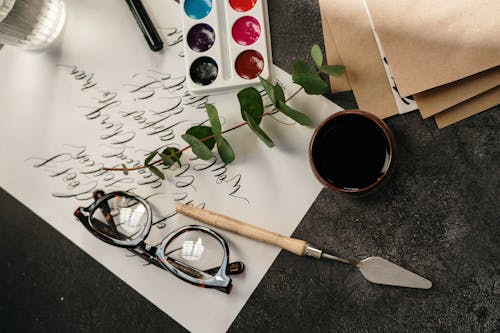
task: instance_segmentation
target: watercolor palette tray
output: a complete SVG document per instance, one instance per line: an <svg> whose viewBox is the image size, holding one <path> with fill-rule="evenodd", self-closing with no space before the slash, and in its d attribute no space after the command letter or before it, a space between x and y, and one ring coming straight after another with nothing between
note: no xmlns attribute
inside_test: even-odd
<svg viewBox="0 0 500 333"><path fill-rule="evenodd" d="M190 92L197 95L215 93L248 86L259 84L259 75L268 79L271 63L270 39L266 0L180 0L181 4L187 85Z"/></svg>

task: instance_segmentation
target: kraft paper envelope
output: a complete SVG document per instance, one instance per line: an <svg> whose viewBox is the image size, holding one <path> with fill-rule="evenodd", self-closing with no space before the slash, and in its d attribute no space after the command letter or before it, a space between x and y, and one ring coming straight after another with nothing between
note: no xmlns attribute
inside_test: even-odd
<svg viewBox="0 0 500 333"><path fill-rule="evenodd" d="M500 84L500 66L463 79L438 87L413 95L413 96L419 107L419 111L424 119L434 115L464 101L493 88ZM328 64L344 64L341 58L334 40L332 31L326 18L325 11L321 10L324 40ZM333 92L338 92L352 90L347 75L337 78L331 78L331 87ZM452 114L448 112L448 117Z"/></svg>
<svg viewBox="0 0 500 333"><path fill-rule="evenodd" d="M332 64L341 63L346 66L346 73L351 86L359 108L383 118L398 114L397 108L391 86L389 85L384 67L365 9L363 0L319 0L323 18L330 33L325 42L325 46L328 50L332 44L339 52L330 52L331 60ZM346 82L341 84L334 79L332 85L333 90L341 91L346 88ZM328 37L334 42L327 45ZM340 59L333 59L336 55Z"/></svg>
<svg viewBox="0 0 500 333"><path fill-rule="evenodd" d="M500 67L496 67L489 70L479 73L467 78L460 80L438 87L413 95L413 96L419 107L421 115L424 119L440 112L491 89L494 88L500 84Z"/></svg>
<svg viewBox="0 0 500 333"><path fill-rule="evenodd" d="M332 65L345 65L341 58L331 30L325 15L325 12L322 7L320 13L321 13L322 25L324 40L325 47L326 59L327 64ZM332 92L339 92L348 91L352 90L348 77L348 73L346 73L339 77L330 77L330 85Z"/></svg>
<svg viewBox="0 0 500 333"><path fill-rule="evenodd" d="M439 128L442 128L481 112L500 104L500 86L492 89L468 100L452 107L434 116L436 123Z"/></svg>
<svg viewBox="0 0 500 333"><path fill-rule="evenodd" d="M369 9L395 78L396 83L402 96L408 96L458 80L500 65L500 0L494 0L418 0L367 0Z"/></svg>
<svg viewBox="0 0 500 333"><path fill-rule="evenodd" d="M415 95L414 97L419 105L420 111L425 118L447 109L446 112L436 118L437 125L441 128L487 109L490 106L482 106L487 105L493 106L497 104L494 93L485 94L480 97L480 103L467 101L456 108L451 107L497 86L500 80L499 78L500 72L499 67L497 67L455 82L438 87ZM331 28L328 17L332 18L333 8L324 0L320 0L324 39L327 56L327 60L329 64L345 64L336 45L334 36L338 32ZM332 78L331 83L332 91L336 92L350 90L351 88L346 74L345 80L339 80L339 78ZM346 10L342 7L345 3L337 3L335 9L338 15L349 14L352 12ZM376 84L383 84L384 80L380 74ZM375 61L365 58L364 60L376 65ZM347 5L356 6L352 2ZM357 58L359 62L364 59Z"/></svg>

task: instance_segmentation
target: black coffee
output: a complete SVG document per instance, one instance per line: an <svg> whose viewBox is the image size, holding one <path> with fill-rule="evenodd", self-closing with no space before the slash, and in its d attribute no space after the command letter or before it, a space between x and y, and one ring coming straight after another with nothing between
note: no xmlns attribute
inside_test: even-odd
<svg viewBox="0 0 500 333"><path fill-rule="evenodd" d="M319 175L329 183L338 188L346 190L355 190L365 188L375 183L382 174L389 159L389 143L382 129L372 121L362 116L354 114L346 114L334 118L317 132L312 149L312 158Z"/></svg>

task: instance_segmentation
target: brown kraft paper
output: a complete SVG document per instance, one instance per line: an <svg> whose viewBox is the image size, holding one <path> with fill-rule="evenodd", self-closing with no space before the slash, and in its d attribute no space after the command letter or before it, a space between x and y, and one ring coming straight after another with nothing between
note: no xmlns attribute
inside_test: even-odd
<svg viewBox="0 0 500 333"><path fill-rule="evenodd" d="M424 119L429 117L480 94L493 88L497 87L500 83L500 66L495 68L479 73L467 78L460 80L438 87L413 95L413 96L419 107L420 113Z"/></svg>
<svg viewBox="0 0 500 333"><path fill-rule="evenodd" d="M386 118L398 114L397 108L391 88L382 61L364 6L363 0L319 0L320 6L324 20L333 40L337 47L339 60L332 59L332 63L343 63L346 67L347 76L359 108L382 118ZM329 55L336 55L335 50ZM334 82L334 90L338 87Z"/></svg>
<svg viewBox="0 0 500 333"><path fill-rule="evenodd" d="M500 104L500 86L499 86L452 107L434 116L434 118L438 128L442 128L479 113Z"/></svg>
<svg viewBox="0 0 500 333"><path fill-rule="evenodd" d="M326 57L327 64L332 65L345 65L340 56L337 46L333 37L332 32L329 26L324 10L321 10L322 25L323 31L325 49ZM339 92L348 91L352 90L352 89L347 76L347 72L345 74L339 77L330 77L330 85L332 92Z"/></svg>
<svg viewBox="0 0 500 333"><path fill-rule="evenodd" d="M500 0L454 0L367 0L368 6L397 85L402 96L408 96L458 80L500 65Z"/></svg>

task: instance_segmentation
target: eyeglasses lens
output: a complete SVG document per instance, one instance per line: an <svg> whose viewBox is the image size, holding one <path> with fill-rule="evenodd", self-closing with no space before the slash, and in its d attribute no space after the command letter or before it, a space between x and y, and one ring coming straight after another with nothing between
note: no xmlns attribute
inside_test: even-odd
<svg viewBox="0 0 500 333"><path fill-rule="evenodd" d="M114 195L106 200L102 201L94 210L91 216L90 222L93 228L100 232L105 234L118 240L130 240L140 236L147 224L148 218L147 209L143 204L132 197L121 195Z"/></svg>
<svg viewBox="0 0 500 333"><path fill-rule="evenodd" d="M218 271L213 269L221 266L224 258L224 249L221 243L213 236L204 232L197 230L190 230L180 234L169 242L165 249L165 256L168 262L178 269L191 276L198 279L206 279L215 275Z"/></svg>

